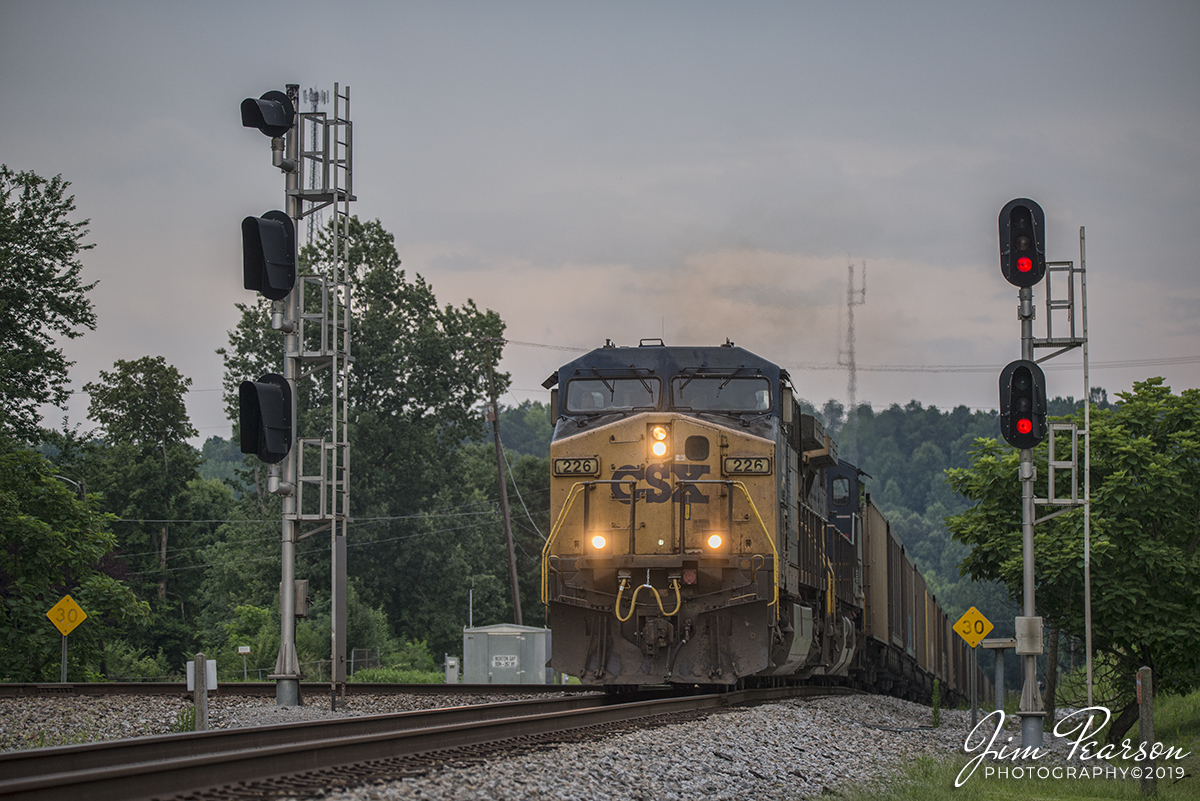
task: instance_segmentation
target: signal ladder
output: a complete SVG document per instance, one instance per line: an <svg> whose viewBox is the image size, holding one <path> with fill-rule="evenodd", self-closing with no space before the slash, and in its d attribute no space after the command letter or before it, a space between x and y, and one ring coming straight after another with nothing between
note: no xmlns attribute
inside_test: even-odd
<svg viewBox="0 0 1200 801"><path fill-rule="evenodd" d="M350 515L349 370L353 359L351 351L351 268L349 253L350 202L356 199L353 193L353 148L349 88L334 84L332 113L314 111L301 113L298 126L300 174L317 174L316 186L289 190L301 200L303 218L329 207L332 211L330 229L332 261L317 264L318 272L299 277L298 355L305 379L329 370L326 389L314 391L314 402L328 401L330 408L329 427L318 437L297 437L296 520L324 523L298 539L329 529L331 534L333 617L332 636L334 704L339 686L343 692L346 679L346 536Z"/></svg>

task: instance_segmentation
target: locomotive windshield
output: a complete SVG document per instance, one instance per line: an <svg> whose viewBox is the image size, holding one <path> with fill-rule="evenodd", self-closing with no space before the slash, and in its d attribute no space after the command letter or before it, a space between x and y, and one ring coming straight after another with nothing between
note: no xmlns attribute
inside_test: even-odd
<svg viewBox="0 0 1200 801"><path fill-rule="evenodd" d="M568 382L566 390L566 412L578 414L603 413L629 411L635 409L657 409L661 388L659 380L653 377L637 377L633 378L612 378L576 379Z"/></svg>
<svg viewBox="0 0 1200 801"><path fill-rule="evenodd" d="M757 377L712 376L688 376L674 378L672 382L673 408L700 411L766 412L771 409L770 384L766 378Z"/></svg>

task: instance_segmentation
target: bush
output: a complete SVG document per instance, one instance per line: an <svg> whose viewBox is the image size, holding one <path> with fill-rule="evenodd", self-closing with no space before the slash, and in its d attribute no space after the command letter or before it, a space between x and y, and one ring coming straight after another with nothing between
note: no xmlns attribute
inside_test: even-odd
<svg viewBox="0 0 1200 801"><path fill-rule="evenodd" d="M387 661L395 668L425 672L436 672L437 667L434 658L425 641L421 640L405 641Z"/></svg>
<svg viewBox="0 0 1200 801"><path fill-rule="evenodd" d="M179 666L173 665L160 647L156 656L148 656L144 649L133 647L126 640L115 639L107 642L104 649L104 657L107 668L107 675L104 680L114 681L127 680L155 680L160 681L178 679L181 673Z"/></svg>
<svg viewBox="0 0 1200 801"><path fill-rule="evenodd" d="M388 668L370 668L357 671L347 680L351 682L369 683L437 684L444 682L445 678L443 672L418 670L395 667Z"/></svg>

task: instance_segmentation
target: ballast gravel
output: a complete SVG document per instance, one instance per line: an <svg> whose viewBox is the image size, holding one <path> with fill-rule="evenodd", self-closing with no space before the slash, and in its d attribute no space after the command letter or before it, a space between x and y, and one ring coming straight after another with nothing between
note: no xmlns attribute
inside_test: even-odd
<svg viewBox="0 0 1200 801"><path fill-rule="evenodd" d="M186 712L193 704L181 694L173 696L32 696L0 698L0 751L88 742L178 732ZM209 729L221 729L280 724L291 722L388 713L553 696L545 693L497 696L460 694L348 695L345 710L331 711L329 697L324 695L306 698L306 705L299 707L278 707L273 697L211 695L209 699Z"/></svg>
<svg viewBox="0 0 1200 801"><path fill-rule="evenodd" d="M869 789L896 780L902 767L921 755L941 759L960 754L970 723L970 712L943 711L941 728L931 729L930 708L889 697L854 696L786 701L714 714L702 720L624 733L593 743L575 743L513 757L500 756L469 767L438 767L423 776L316 796L296 796L297 801L385 801L396 798L465 801L469 799L583 801L693 801L700 799L748 801L805 799L850 788Z"/></svg>
<svg viewBox="0 0 1200 801"><path fill-rule="evenodd" d="M849 789L867 790L897 781L903 768L919 757L946 759L960 756L970 724L970 711L943 710L941 726L932 730L929 707L883 696L844 696L814 699L795 699L755 707L724 710L705 718L607 736L590 743L570 743L509 755L500 752L478 763L432 767L424 775L356 788L295 797L299 800L342 801L520 799L660 801L802 799ZM181 697L126 697L32 697L0 699L0 747L5 750L171 732L189 703ZM325 699L312 699L305 707L276 707L272 698L217 696L210 699L210 728L227 728L492 702L495 697L451 695L349 696L349 709L334 713ZM1066 751L1066 743L1047 733L1046 743L1060 760ZM1012 719L997 744L1014 735L1011 745L1020 742L1019 724Z"/></svg>

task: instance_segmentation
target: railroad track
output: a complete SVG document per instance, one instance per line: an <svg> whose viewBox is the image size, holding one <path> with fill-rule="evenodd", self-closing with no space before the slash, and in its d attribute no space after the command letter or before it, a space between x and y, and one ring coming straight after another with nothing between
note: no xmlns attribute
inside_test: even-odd
<svg viewBox="0 0 1200 801"><path fill-rule="evenodd" d="M298 785L315 791L331 784L353 786L381 776L392 777L424 772L429 764L511 747L525 747L589 731L603 737L605 727L637 721L703 714L730 706L764 702L788 697L828 695L832 688L802 687L744 691L695 696L624 699L597 695L517 701L272 726L165 735L0 754L0 799L39 799L85 798L89 801L132 801L173 798L270 798L281 786L296 794Z"/></svg>
<svg viewBox="0 0 1200 801"><path fill-rule="evenodd" d="M183 682L86 682L82 683L14 683L0 684L0 698L17 697L141 695L153 696L190 695ZM357 683L353 682L345 685L347 695L386 695L407 694L412 695L435 694L440 695L481 694L592 693L596 688L577 684L551 685L519 684L514 685ZM276 682L230 682L220 684L212 690L212 694L261 697L276 695ZM301 693L306 699L313 700L330 697L329 683L301 682Z"/></svg>

